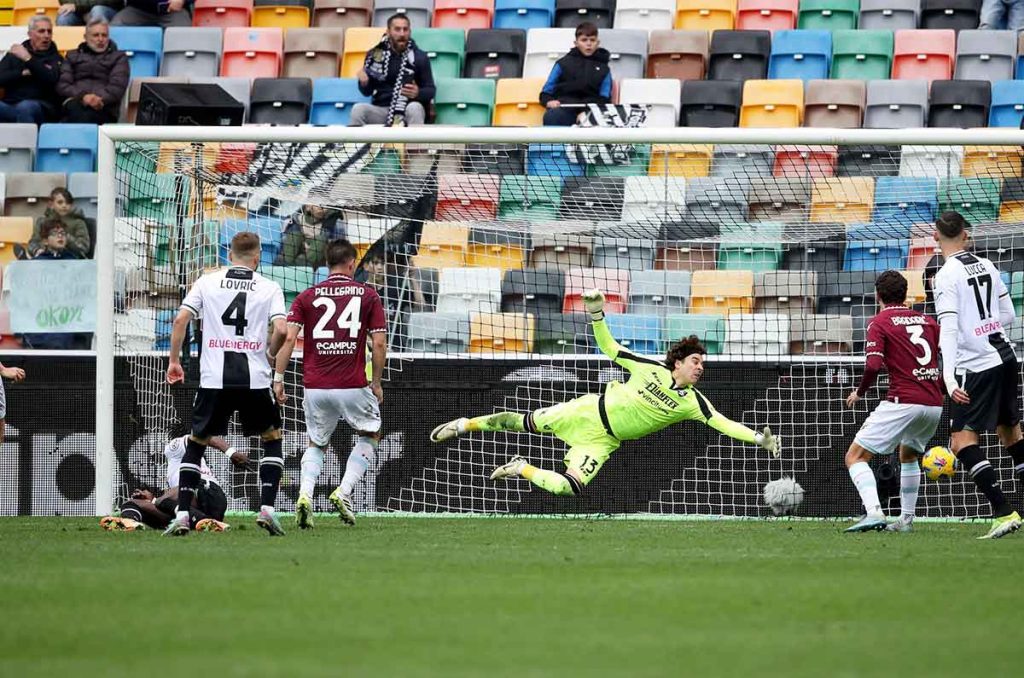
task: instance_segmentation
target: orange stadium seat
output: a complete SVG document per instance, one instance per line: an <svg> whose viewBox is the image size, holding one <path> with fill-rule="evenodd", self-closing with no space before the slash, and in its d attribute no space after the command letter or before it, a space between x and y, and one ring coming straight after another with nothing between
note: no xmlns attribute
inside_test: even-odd
<svg viewBox="0 0 1024 678"><path fill-rule="evenodd" d="M438 28L487 29L491 29L494 12L494 0L435 0L432 27Z"/></svg>
<svg viewBox="0 0 1024 678"><path fill-rule="evenodd" d="M713 146L709 144L692 145L688 144L654 144L648 169L648 176L670 176L690 178L697 177L705 177L709 175L712 160Z"/></svg>
<svg viewBox="0 0 1024 678"><path fill-rule="evenodd" d="M740 127L777 128L801 127L803 115L803 98L804 84L802 80L748 80L744 83L742 105L740 115Z"/></svg>
<svg viewBox="0 0 1024 678"><path fill-rule="evenodd" d="M34 221L32 217L26 216L6 216L0 218L0 267L17 258L14 249L14 245L26 246L32 236Z"/></svg>
<svg viewBox="0 0 1024 678"><path fill-rule="evenodd" d="M56 21L57 13L61 3L60 0L14 0L12 26L27 26L29 21L33 16L46 15L54 22Z"/></svg>
<svg viewBox="0 0 1024 678"><path fill-rule="evenodd" d="M722 29L730 30L734 28L736 9L736 0L677 0L675 22L674 27L678 29L699 30L712 31Z"/></svg>
<svg viewBox="0 0 1024 678"><path fill-rule="evenodd" d="M892 78L900 80L947 80L952 78L954 65L956 46L956 33L952 30L934 29L936 30L900 30L895 32Z"/></svg>
<svg viewBox="0 0 1024 678"><path fill-rule="evenodd" d="M469 235L469 229L465 224L428 221L423 226L417 254L414 258L414 265L418 268L431 268L435 269L464 267Z"/></svg>
<svg viewBox="0 0 1024 678"><path fill-rule="evenodd" d="M531 351L534 331L534 316L515 313L470 313L470 334L469 353L507 352L512 353L526 353Z"/></svg>
<svg viewBox="0 0 1024 678"><path fill-rule="evenodd" d="M838 223L849 224L870 222L874 198L874 183L872 177L848 177L844 178L828 178L816 179L812 186L810 221L814 223Z"/></svg>
<svg viewBox="0 0 1024 678"><path fill-rule="evenodd" d="M253 8L253 0L195 0L192 19L193 25L198 27L241 28L249 26Z"/></svg>
<svg viewBox="0 0 1024 678"><path fill-rule="evenodd" d="M798 177L818 178L835 176L838 159L838 146L795 146L785 145L776 147L773 171L773 177Z"/></svg>
<svg viewBox="0 0 1024 678"><path fill-rule="evenodd" d="M1017 177L1022 175L1022 158L1024 151L1020 146L965 146L961 169L962 177L987 177L997 179L1005 177Z"/></svg>
<svg viewBox="0 0 1024 678"><path fill-rule="evenodd" d="M690 313L718 313L726 315L733 313L751 313L753 308L754 276L752 271L733 270L721 271L702 270L693 272L691 283Z"/></svg>
<svg viewBox="0 0 1024 678"><path fill-rule="evenodd" d="M563 303L563 313L586 312L582 300L582 295L589 290L599 288L603 291L606 299L605 311L609 313L625 313L627 303L630 274L629 270L598 268L579 268L566 271L565 295Z"/></svg>
<svg viewBox="0 0 1024 678"><path fill-rule="evenodd" d="M798 6L798 0L739 0L736 17L736 28L742 30L767 30L771 31L795 29L797 24Z"/></svg>
<svg viewBox="0 0 1024 678"><path fill-rule="evenodd" d="M539 103L540 92L545 82L543 78L515 78L511 79L499 79L496 87L495 104L492 123L496 126L522 126L526 127L542 125L545 107Z"/></svg>
<svg viewBox="0 0 1024 678"><path fill-rule="evenodd" d="M376 27L355 27L346 29L344 38L342 64L340 77L347 78L355 78L363 67L367 52L378 44L386 32L386 28Z"/></svg>
<svg viewBox="0 0 1024 678"><path fill-rule="evenodd" d="M310 26L310 10L307 0L255 0L251 20L251 27L278 27L283 29L298 28L305 28Z"/></svg>
<svg viewBox="0 0 1024 678"><path fill-rule="evenodd" d="M223 52L221 77L246 77L251 79L260 77L275 78L280 75L283 47L283 31L279 28L227 28L224 32Z"/></svg>

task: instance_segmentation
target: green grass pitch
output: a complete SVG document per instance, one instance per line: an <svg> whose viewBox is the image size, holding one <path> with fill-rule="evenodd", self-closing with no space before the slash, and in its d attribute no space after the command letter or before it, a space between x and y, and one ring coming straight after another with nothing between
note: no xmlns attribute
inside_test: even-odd
<svg viewBox="0 0 1024 678"><path fill-rule="evenodd" d="M1024 538L1019 534L994 542L974 541L986 525L923 524L912 534L843 535L839 523L793 522L470 519L363 517L355 528L346 529L332 517L320 516L316 531L300 533L286 517L287 537L271 540L250 518L233 517L234 531L169 539L156 533L105 533L94 519L22 518L0 520L0 675L5 676L539 676L1020 676Z"/></svg>

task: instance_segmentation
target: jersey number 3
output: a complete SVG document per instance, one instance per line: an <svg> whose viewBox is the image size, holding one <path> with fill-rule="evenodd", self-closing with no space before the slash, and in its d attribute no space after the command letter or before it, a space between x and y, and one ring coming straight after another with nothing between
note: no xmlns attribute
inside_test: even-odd
<svg viewBox="0 0 1024 678"><path fill-rule="evenodd" d="M337 314L337 305L331 297L319 297L312 302L312 306L324 309L311 334L314 339L329 339L334 337L334 330L328 328L333 319L340 330L347 330L350 338L354 339L358 337L361 324L360 319L361 297L351 297L340 314Z"/></svg>
<svg viewBox="0 0 1024 678"><path fill-rule="evenodd" d="M909 336L911 343L921 348L923 352L923 356L915 356L916 361L921 365L928 365L932 359L932 350L930 345L924 338L924 327L919 325L907 325L905 328Z"/></svg>

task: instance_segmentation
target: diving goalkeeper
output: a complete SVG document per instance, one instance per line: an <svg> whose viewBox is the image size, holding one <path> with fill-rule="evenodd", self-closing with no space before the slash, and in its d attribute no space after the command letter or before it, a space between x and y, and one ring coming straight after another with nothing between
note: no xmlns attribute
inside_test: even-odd
<svg viewBox="0 0 1024 678"><path fill-rule="evenodd" d="M604 296L598 289L583 294L584 304L592 319L594 335L602 352L631 374L625 385L612 380L601 394L590 394L526 414L503 412L472 418L462 418L437 426L431 434L431 441L447 441L467 432L486 431L507 431L554 435L566 443L569 449L564 459L566 470L562 473L536 468L519 455L492 472L490 479L522 477L539 487L557 495L579 495L623 441L638 439L678 422L699 421L734 439L759 445L779 458L781 441L766 426L761 434L718 413L694 386L702 378L705 349L694 335L673 344L663 362L631 354L614 340L604 320Z"/></svg>

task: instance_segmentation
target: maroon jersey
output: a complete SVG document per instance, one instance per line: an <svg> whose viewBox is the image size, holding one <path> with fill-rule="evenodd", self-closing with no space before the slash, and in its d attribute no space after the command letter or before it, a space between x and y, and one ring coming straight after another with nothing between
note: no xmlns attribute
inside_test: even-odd
<svg viewBox="0 0 1024 678"><path fill-rule="evenodd" d="M886 400L898 403L942 406L943 396L940 386L940 371L938 365L938 348L939 326L933 318L903 306L892 306L884 309L872 319L867 329L866 362L864 374L857 393L862 396L874 383L883 365L887 368L890 382Z"/></svg>
<svg viewBox="0 0 1024 678"><path fill-rule="evenodd" d="M325 281L305 290L293 302L287 318L288 323L301 326L303 330L303 383L306 388L321 389L364 388L368 383L366 371L366 347L368 334L386 331L385 313L379 296L373 288L340 274L332 274Z"/></svg>

